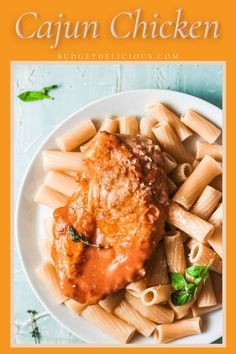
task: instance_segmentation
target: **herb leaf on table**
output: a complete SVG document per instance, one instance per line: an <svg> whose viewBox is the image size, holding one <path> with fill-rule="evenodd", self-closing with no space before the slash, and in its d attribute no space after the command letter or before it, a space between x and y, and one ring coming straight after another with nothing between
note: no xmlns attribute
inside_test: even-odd
<svg viewBox="0 0 236 354"><path fill-rule="evenodd" d="M54 99L54 97L50 96L49 93L50 91L59 87L59 85L50 85L52 86L45 87L40 91L26 91L18 95L18 98L25 102L29 102L38 100L47 99Z"/></svg>
<svg viewBox="0 0 236 354"><path fill-rule="evenodd" d="M39 313L38 312L34 310L28 310L27 313L29 313L31 316L31 325L32 329L30 333L32 337L33 339L34 337L35 344L40 344L40 339L41 335L39 329L39 327L37 325L35 316Z"/></svg>

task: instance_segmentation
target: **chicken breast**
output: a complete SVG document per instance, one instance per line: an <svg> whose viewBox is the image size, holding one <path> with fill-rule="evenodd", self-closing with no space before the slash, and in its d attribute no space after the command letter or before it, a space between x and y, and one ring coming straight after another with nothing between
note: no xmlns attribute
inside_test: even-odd
<svg viewBox="0 0 236 354"><path fill-rule="evenodd" d="M155 246L162 237L167 212L168 202L166 179L163 167L160 148L149 139L140 136L114 135L104 132L100 132L85 151L85 159L86 171L78 178L79 186L76 192L65 206L54 211L55 224L54 229L54 240L52 248L52 255L58 274L62 291L66 296L84 304L93 304L111 293L119 290L131 282L139 279L145 275L145 266Z"/></svg>

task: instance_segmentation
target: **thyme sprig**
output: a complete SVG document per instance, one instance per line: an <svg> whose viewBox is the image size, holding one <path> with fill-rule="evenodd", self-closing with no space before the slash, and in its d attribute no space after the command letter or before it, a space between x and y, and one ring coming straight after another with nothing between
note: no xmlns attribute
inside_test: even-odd
<svg viewBox="0 0 236 354"><path fill-rule="evenodd" d="M27 313L29 313L31 316L31 325L32 329L30 333L32 337L33 339L34 337L35 344L40 344L40 339L41 335L39 331L39 327L37 325L35 316L39 313L38 312L34 310L28 310Z"/></svg>
<svg viewBox="0 0 236 354"><path fill-rule="evenodd" d="M86 238L84 234L79 232L80 233L75 233L75 231L73 227L71 226L69 227L68 228L69 232L73 242L81 242L87 246L88 247L95 247L101 249L106 249L111 247L107 245L105 246L100 244L96 244L90 243L90 241Z"/></svg>

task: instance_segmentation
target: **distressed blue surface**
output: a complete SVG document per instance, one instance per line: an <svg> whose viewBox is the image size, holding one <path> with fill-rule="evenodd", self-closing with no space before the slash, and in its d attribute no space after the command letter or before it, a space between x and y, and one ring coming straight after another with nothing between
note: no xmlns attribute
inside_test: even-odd
<svg viewBox="0 0 236 354"><path fill-rule="evenodd" d="M72 63L68 64L58 63L46 64L14 64L14 109L15 149L14 153L15 161L15 173L14 184L16 197L25 171L33 155L41 143L51 130L71 113L94 100L118 92L135 89L152 88L169 89L187 93L199 97L216 105L221 108L222 102L222 66L218 64L205 64L131 63L124 64L114 63L107 64L101 63ZM38 324L41 334L41 343L48 344L70 344L83 343L80 339L74 336L56 322L51 316L46 314L44 309L33 293L24 275L16 249L14 249L14 319L15 327L14 340L15 344L29 344L34 342L30 335L27 309L34 309L38 311L40 317ZM29 103L24 103L17 98L17 94L25 90L38 89L52 84L61 84L60 88L52 92L55 101L47 100Z"/></svg>

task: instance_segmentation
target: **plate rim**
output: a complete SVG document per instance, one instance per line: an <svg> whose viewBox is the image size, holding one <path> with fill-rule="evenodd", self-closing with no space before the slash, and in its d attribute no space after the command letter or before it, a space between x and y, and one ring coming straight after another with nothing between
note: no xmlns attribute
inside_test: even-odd
<svg viewBox="0 0 236 354"><path fill-rule="evenodd" d="M196 96L183 92L173 90L161 89L152 89L146 88L144 89L127 90L101 97L88 103L71 113L51 130L49 134L48 133L34 153L21 180L20 186L17 195L16 201L13 208L13 217L14 221L13 226L13 245L10 253L13 260L13 268L11 272L11 276L14 269L14 245L16 245L17 251L22 267L25 276L38 301L42 304L51 316L63 327L75 336L86 342L87 343L80 343L75 346L86 346L95 345L99 347L141 347L152 348L153 346L158 347L174 347L172 346L180 347L197 346L194 344L188 343L186 344L168 343L164 345L157 343L154 345L152 344L132 343L124 345L114 344L94 344L93 341L86 338L82 335L79 335L70 328L69 328L50 310L48 306L39 294L34 286L24 260L20 243L19 231L18 227L20 214L20 206L24 188L28 174L39 153L44 145L54 134L59 129L76 115L81 113L90 107L90 106L98 104L104 100L108 100L116 96L120 96L129 94L133 95L134 94L143 92L147 93L148 91L154 93L173 94L178 96L187 97L199 101L199 104L203 103L206 104L214 110L218 110L220 114L223 110L214 104ZM15 177L13 173L13 181L12 185L13 195L13 201L16 192L14 186ZM13 278L13 302L14 300L14 276ZM66 346L70 347L74 345L68 343ZM217 312L223 312L223 309L218 309ZM15 156L13 152L13 166ZM201 347L208 344L200 344ZM14 318L14 310L12 307L13 316ZM61 345L54 344L54 346L59 346ZM213 341L218 339L217 337Z"/></svg>

